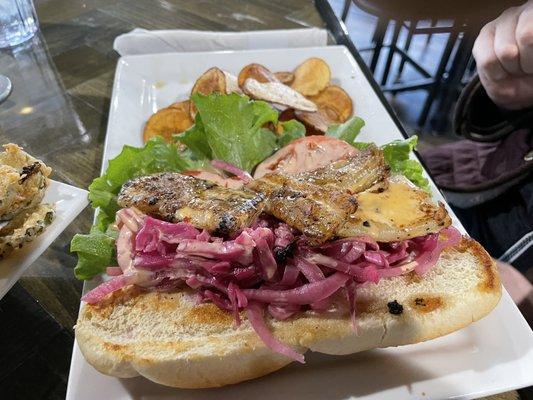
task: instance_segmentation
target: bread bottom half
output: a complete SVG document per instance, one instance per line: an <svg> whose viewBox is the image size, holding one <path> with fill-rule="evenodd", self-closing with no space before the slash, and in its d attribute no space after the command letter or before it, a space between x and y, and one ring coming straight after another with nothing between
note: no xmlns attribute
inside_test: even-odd
<svg viewBox="0 0 533 400"><path fill-rule="evenodd" d="M292 362L286 357L272 351L258 338L243 314L243 323L236 329L233 316L210 303L197 305L191 292L182 291L170 293L144 292L137 288L130 288L115 293L97 305L84 305L75 329L78 344L87 361L102 373L123 378L141 375L160 384L182 388L207 388L232 384L266 375ZM413 274L382 280L377 284L364 284L357 290L357 334L353 331L349 315L304 313L285 321L268 319L267 323L277 338L303 352L309 350L328 354L343 355L381 347L397 346L425 341L456 331L485 316L496 306L501 296L501 285L494 262L482 247L472 239L464 238L459 244L444 251L435 266L423 278ZM387 303L395 300L403 306L403 313L396 315L390 313Z"/></svg>

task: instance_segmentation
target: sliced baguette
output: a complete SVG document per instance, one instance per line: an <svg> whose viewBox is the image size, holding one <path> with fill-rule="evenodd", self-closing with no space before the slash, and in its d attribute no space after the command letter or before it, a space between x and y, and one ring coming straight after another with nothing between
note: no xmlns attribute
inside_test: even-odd
<svg viewBox="0 0 533 400"><path fill-rule="evenodd" d="M239 328L234 328L233 316L211 304L195 305L192 293L146 293L134 287L114 294L98 305L84 305L76 327L76 337L81 350L89 363L102 373L124 378L141 375L157 383L180 388L203 388L227 385L262 376L288 365L291 360L268 349L256 335L246 319ZM422 279L413 274L395 278L382 280L379 284L365 284L357 291L358 317L358 335L353 332L349 316L303 314L287 321L268 320L270 327L278 338L301 351L310 350L330 354L348 354L374 348L411 344L435 338L462 328L488 314L497 304L501 295L501 285L493 260L475 240L463 238L458 245L443 252L437 264ZM397 316L390 313L386 303L394 300L403 305L403 313Z"/></svg>

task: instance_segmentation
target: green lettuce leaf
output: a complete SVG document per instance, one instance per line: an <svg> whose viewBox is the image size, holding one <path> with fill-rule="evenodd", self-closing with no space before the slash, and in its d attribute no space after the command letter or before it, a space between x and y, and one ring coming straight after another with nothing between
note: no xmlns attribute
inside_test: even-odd
<svg viewBox="0 0 533 400"><path fill-rule="evenodd" d="M277 139L277 147L281 148L285 146L292 141L305 136L306 130L304 125L298 121L293 119L282 123L281 124L283 128L283 132Z"/></svg>
<svg viewBox="0 0 533 400"><path fill-rule="evenodd" d="M366 149L374 143L366 142L353 142L352 145L353 146L358 149L360 150L364 150Z"/></svg>
<svg viewBox="0 0 533 400"><path fill-rule="evenodd" d="M383 146L382 147L386 161L394 172L400 173L407 177L412 183L429 192L429 181L423 175L423 166L416 160L409 158L410 154L415 148L419 138L415 135L405 140L396 140Z"/></svg>
<svg viewBox="0 0 533 400"><path fill-rule="evenodd" d="M329 136L346 141L348 143L353 145L356 138L365 124L364 120L358 117L354 116L345 122L341 124L333 124L329 126L326 132L326 136Z"/></svg>
<svg viewBox="0 0 533 400"><path fill-rule="evenodd" d="M204 126L201 119L199 113L196 116L194 125L182 134L173 136L174 140L182 143L186 145L189 150L199 159L203 159L208 160L212 159L212 152L207 140L206 141Z"/></svg>
<svg viewBox="0 0 533 400"><path fill-rule="evenodd" d="M277 123L278 112L266 103L262 101L254 101L245 96L234 93L228 95L212 94L208 96L197 93L191 97L198 110L195 125L181 135L175 136L176 140L186 144L198 159L221 159L249 172L260 162L270 155L277 148L276 136L273 132L262 127L268 122Z"/></svg>
<svg viewBox="0 0 533 400"><path fill-rule="evenodd" d="M74 270L75 277L82 280L89 279L104 272L107 266L117 265L115 245L116 236L117 232L109 229L105 233L100 231L95 225L89 234L84 235L80 234L76 234L71 241L70 251L78 253L78 262Z"/></svg>

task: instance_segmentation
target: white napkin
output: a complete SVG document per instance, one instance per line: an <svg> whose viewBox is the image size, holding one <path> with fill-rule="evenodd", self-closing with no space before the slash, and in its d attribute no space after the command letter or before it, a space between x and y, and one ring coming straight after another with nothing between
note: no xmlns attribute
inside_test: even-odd
<svg viewBox="0 0 533 400"><path fill-rule="evenodd" d="M327 46L327 31L319 28L307 28L302 29L252 31L238 32L222 32L187 30L156 30L152 31L141 29L135 29L130 32L116 37L114 43L114 49L121 55L149 54L169 52L189 52L258 49L287 48L322 46Z"/></svg>

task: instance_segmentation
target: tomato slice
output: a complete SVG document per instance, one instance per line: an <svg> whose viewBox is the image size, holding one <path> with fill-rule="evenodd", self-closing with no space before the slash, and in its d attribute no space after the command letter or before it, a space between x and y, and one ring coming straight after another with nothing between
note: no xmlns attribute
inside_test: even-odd
<svg viewBox="0 0 533 400"><path fill-rule="evenodd" d="M259 164L256 169L254 175L255 180L271 172L276 171L291 174L313 170L327 165L334 161L356 155L359 151L344 141L332 137L315 135L301 138L290 143Z"/></svg>

